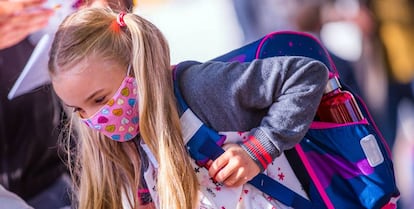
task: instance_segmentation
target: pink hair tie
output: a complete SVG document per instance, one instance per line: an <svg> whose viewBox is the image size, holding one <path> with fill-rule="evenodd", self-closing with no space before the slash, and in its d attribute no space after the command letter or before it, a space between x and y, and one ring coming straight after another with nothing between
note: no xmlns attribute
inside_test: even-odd
<svg viewBox="0 0 414 209"><path fill-rule="evenodd" d="M124 21L124 16L127 14L124 12L120 12L117 17L117 22L120 27L122 27L126 26L125 22Z"/></svg>

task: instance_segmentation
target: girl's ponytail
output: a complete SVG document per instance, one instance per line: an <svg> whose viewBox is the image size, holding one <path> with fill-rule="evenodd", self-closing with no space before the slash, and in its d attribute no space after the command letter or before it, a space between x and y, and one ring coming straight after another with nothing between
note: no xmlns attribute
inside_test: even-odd
<svg viewBox="0 0 414 209"><path fill-rule="evenodd" d="M128 14L123 17L131 36L132 44L131 60L138 86L140 118L140 132L143 139L157 158L159 165L157 186L157 190L160 199L159 208L165 209L169 208L178 209L193 209L198 201L198 181L196 177L189 157L186 151L184 141L182 135L180 122L173 90L172 72L170 69L170 58L168 45L166 40L159 30L152 24L144 19L132 14Z"/></svg>

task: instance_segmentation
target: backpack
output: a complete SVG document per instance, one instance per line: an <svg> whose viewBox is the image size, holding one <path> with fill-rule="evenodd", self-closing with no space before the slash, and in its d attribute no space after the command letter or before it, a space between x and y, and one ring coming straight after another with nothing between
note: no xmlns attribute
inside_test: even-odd
<svg viewBox="0 0 414 209"><path fill-rule="evenodd" d="M304 198L285 186L261 173L248 182L258 189L289 207L301 209L329 209L338 208L351 209L364 208L387 209L396 208L396 203L399 197L399 192L396 184L390 150L386 142L377 128L361 98L356 96L358 104L365 118L363 121L344 124L338 124L313 121L304 138L293 148L284 152L291 166L307 194L309 199ZM213 60L220 61L234 61L245 62L257 59L275 56L306 56L320 61L326 65L332 74L340 78L328 53L318 40L305 33L284 31L271 33L254 42L216 58ZM174 90L178 101L182 123L196 123L183 129L183 134L187 136L189 140L186 145L191 157L201 164L209 159L215 159L225 151L221 147L224 139L221 135L204 124L191 112L180 93L178 83L174 78ZM345 84L341 83L344 89L354 93ZM182 66L178 65L175 69L176 75Z"/></svg>

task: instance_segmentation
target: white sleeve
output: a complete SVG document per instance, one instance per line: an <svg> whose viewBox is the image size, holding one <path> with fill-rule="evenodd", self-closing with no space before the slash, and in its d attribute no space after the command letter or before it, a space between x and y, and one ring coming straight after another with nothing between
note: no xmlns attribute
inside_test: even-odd
<svg viewBox="0 0 414 209"><path fill-rule="evenodd" d="M1 185L0 186L0 209L33 209L33 207L29 206L25 201L15 194L7 190Z"/></svg>

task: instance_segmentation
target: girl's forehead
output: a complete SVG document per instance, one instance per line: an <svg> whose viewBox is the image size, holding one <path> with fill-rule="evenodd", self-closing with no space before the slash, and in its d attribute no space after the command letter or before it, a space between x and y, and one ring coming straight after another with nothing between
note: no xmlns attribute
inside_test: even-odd
<svg viewBox="0 0 414 209"><path fill-rule="evenodd" d="M98 74L117 73L122 73L124 70L126 73L126 69L121 69L123 68L121 65L114 61L106 59L100 59L96 56L91 56L67 66L62 67L57 74L57 76L62 75L71 76L69 75L95 74L100 75ZM112 71L117 71L115 72Z"/></svg>
<svg viewBox="0 0 414 209"><path fill-rule="evenodd" d="M102 61L91 62L91 60L88 62L83 61L71 66L66 69L64 68L58 73L54 76L53 81L54 84L74 84L79 83L99 84L108 82L112 82L115 79L121 77L125 77L127 69L123 69L124 67L114 62L102 60Z"/></svg>
<svg viewBox="0 0 414 209"><path fill-rule="evenodd" d="M70 69L63 69L60 73L56 74L52 80L52 83L56 93L65 103L70 104L75 104L90 94L98 89L105 89L109 91L117 88L122 81L122 80L126 75L126 69L119 65L112 63L104 62L100 62L94 63L88 62L86 63L80 63L71 67Z"/></svg>

